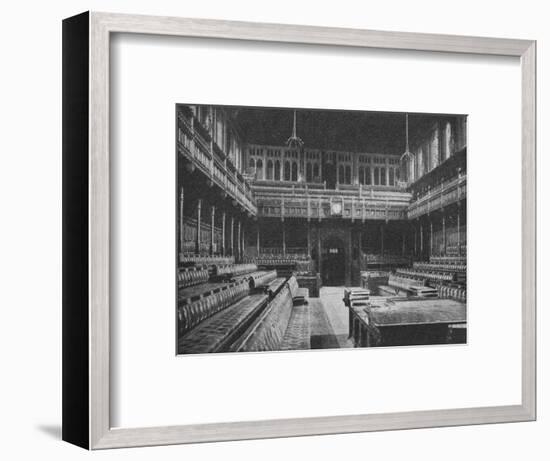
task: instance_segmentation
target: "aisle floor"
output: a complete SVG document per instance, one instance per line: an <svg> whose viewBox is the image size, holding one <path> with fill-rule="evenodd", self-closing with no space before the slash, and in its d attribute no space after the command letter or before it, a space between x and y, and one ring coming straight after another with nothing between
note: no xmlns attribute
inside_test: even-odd
<svg viewBox="0 0 550 461"><path fill-rule="evenodd" d="M342 300L343 296L344 287L321 287L320 298L309 298L311 321L311 348L316 349L339 348L350 348L354 345L348 337L348 312Z"/></svg>

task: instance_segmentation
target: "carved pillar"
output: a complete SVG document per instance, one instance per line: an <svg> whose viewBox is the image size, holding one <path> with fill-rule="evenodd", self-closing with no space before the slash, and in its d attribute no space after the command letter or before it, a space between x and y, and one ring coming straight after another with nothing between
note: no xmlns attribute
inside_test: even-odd
<svg viewBox="0 0 550 461"><path fill-rule="evenodd" d="M237 223L237 257L240 261L242 252L241 243L241 220L239 219Z"/></svg>
<svg viewBox="0 0 550 461"><path fill-rule="evenodd" d="M256 229L257 231L256 240L257 254L259 257L260 253L260 225L258 221Z"/></svg>
<svg viewBox="0 0 550 461"><path fill-rule="evenodd" d="M307 225L307 252L308 256L311 256L311 243L310 228L310 224L308 220Z"/></svg>
<svg viewBox="0 0 550 461"><path fill-rule="evenodd" d="M242 261L245 257L246 249L245 241L246 243L245 237L245 233L246 227L244 223L242 224L241 239L241 259Z"/></svg>
<svg viewBox="0 0 550 461"><path fill-rule="evenodd" d="M215 206L211 206L211 235L210 250L210 254L213 255L214 254L215 240Z"/></svg>
<svg viewBox="0 0 550 461"><path fill-rule="evenodd" d="M222 256L225 256L226 252L226 213L227 212L223 211L222 216L222 234L221 243L222 247L221 248L221 252Z"/></svg>
<svg viewBox="0 0 550 461"><path fill-rule="evenodd" d="M231 216L231 220L230 237L230 255L233 256L234 256L234 216Z"/></svg>
<svg viewBox="0 0 550 461"><path fill-rule="evenodd" d="M433 223L430 219L430 239L429 256L431 257L433 253Z"/></svg>
<svg viewBox="0 0 550 461"><path fill-rule="evenodd" d="M424 257L424 230L422 226L422 224L420 224L420 255L423 259Z"/></svg>
<svg viewBox="0 0 550 461"><path fill-rule="evenodd" d="M285 222L283 219L282 224L282 243L283 255L286 255L286 233L285 226Z"/></svg>
<svg viewBox="0 0 550 461"><path fill-rule="evenodd" d="M381 236L381 254L383 257L384 253L384 229L385 225L383 223L380 228Z"/></svg>
<svg viewBox="0 0 550 461"><path fill-rule="evenodd" d="M184 252L185 245L184 238L184 189L185 188L181 187L179 201L179 237L180 253Z"/></svg>
<svg viewBox="0 0 550 461"><path fill-rule="evenodd" d="M460 209L458 209L457 216L457 242L458 256L462 255L461 254L461 250L460 231Z"/></svg>
<svg viewBox="0 0 550 461"><path fill-rule="evenodd" d="M200 198L197 203L197 215L196 236L196 246L195 250L196 254L200 254L201 236L201 217L202 201Z"/></svg>
<svg viewBox="0 0 550 461"><path fill-rule="evenodd" d="M318 253L317 251L318 257L318 265L317 269L320 276L321 276L321 272L322 268L321 267L322 256L321 249L322 251L321 238L321 230L319 226L318 231L318 242L317 240L318 248Z"/></svg>
<svg viewBox="0 0 550 461"><path fill-rule="evenodd" d="M443 243L443 255L446 255L447 240L446 239L446 221L445 216L443 216L442 221L442 225Z"/></svg>

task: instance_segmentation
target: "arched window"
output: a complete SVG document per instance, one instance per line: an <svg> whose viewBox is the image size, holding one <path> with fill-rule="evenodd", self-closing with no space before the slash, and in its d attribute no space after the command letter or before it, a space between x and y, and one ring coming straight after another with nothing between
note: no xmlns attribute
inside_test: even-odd
<svg viewBox="0 0 550 461"><path fill-rule="evenodd" d="M359 183L363 185L364 183L365 185L365 178L364 176L365 172L365 168L363 167L359 167Z"/></svg>
<svg viewBox="0 0 550 461"><path fill-rule="evenodd" d="M386 185L386 169L387 168L383 167L381 168L380 169L380 184L382 185Z"/></svg>
<svg viewBox="0 0 550 461"><path fill-rule="evenodd" d="M291 170L290 163L289 161L285 161L284 166L284 180L286 181L290 181L291 179Z"/></svg>
<svg viewBox="0 0 550 461"><path fill-rule="evenodd" d="M312 164L308 162L306 168L306 180L307 182L311 182L312 180Z"/></svg>
<svg viewBox="0 0 550 461"><path fill-rule="evenodd" d="M298 179L298 164L295 162L293 162L292 165L292 181L297 181Z"/></svg>
<svg viewBox="0 0 550 461"><path fill-rule="evenodd" d="M366 167L365 172L365 183L366 185L370 185L372 184L371 179L371 169L370 167Z"/></svg>
<svg viewBox="0 0 550 461"><path fill-rule="evenodd" d="M258 159L256 163L256 178L262 180L263 178L263 163L261 159Z"/></svg>
<svg viewBox="0 0 550 461"><path fill-rule="evenodd" d="M249 166L251 169L255 169L255 163L254 158L250 158L249 161Z"/></svg>
<svg viewBox="0 0 550 461"><path fill-rule="evenodd" d="M345 176L344 167L343 165L340 165L338 171L338 182L341 184L343 184L345 180Z"/></svg>
<svg viewBox="0 0 550 461"><path fill-rule="evenodd" d="M278 181L281 180L281 174L280 161L276 159L275 164L274 179Z"/></svg>
<svg viewBox="0 0 550 461"><path fill-rule="evenodd" d="M345 183L347 184L351 184L351 167L350 165L346 165L345 170Z"/></svg>
<svg viewBox="0 0 550 461"><path fill-rule="evenodd" d="M313 174L314 180L318 180L319 178L319 166L318 164L314 164L313 169Z"/></svg>
<svg viewBox="0 0 550 461"><path fill-rule="evenodd" d="M380 172L378 167L375 167L374 170L374 185L379 185L380 183L380 178L379 174Z"/></svg>
<svg viewBox="0 0 550 461"><path fill-rule="evenodd" d="M266 179L268 180L272 180L273 178L273 164L272 160L268 160L267 165Z"/></svg>

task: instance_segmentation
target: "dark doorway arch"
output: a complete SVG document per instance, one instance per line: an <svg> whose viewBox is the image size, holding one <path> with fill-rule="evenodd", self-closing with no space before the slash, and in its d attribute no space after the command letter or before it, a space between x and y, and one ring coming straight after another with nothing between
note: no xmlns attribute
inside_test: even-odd
<svg viewBox="0 0 550 461"><path fill-rule="evenodd" d="M324 286L343 286L345 283L345 266L346 257L344 244L342 240L336 237L329 237L324 242L322 246L322 281Z"/></svg>

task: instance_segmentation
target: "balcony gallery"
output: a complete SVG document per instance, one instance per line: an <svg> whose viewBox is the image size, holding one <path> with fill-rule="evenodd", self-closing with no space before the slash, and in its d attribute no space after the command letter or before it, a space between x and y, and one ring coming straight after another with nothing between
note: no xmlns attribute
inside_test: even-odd
<svg viewBox="0 0 550 461"><path fill-rule="evenodd" d="M450 114L424 114L176 104L177 197L178 315L178 352L187 353L427 344L465 341L466 247L467 116ZM403 329L389 334L384 328L382 314L389 305L403 308ZM229 290L237 297L228 303L220 293ZM412 327L404 328L412 318L421 319ZM355 304L350 293L363 292ZM194 346L193 337L206 343Z"/></svg>

